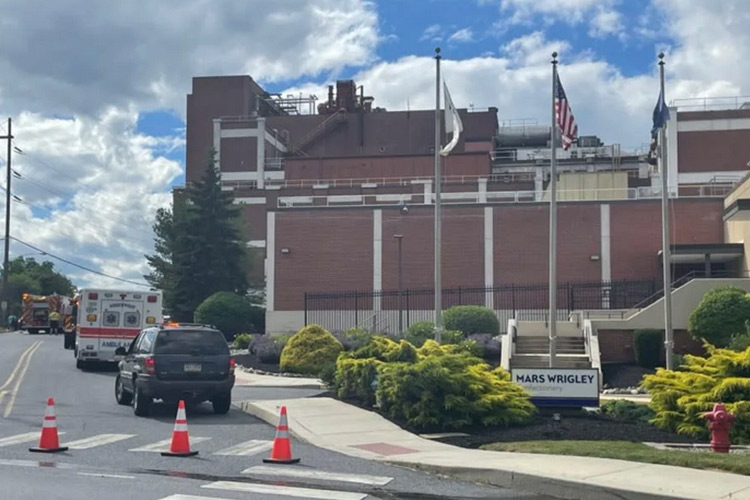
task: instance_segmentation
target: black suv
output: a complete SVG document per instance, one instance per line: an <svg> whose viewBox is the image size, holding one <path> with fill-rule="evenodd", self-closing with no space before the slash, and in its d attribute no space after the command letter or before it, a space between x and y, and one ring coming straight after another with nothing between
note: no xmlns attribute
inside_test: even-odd
<svg viewBox="0 0 750 500"><path fill-rule="evenodd" d="M115 399L121 405L133 404L134 413L139 416L147 416L154 398L172 403L182 399L194 404L211 400L215 414L227 414L231 404L231 393L235 380L235 360L231 357L229 347L222 333L214 327L192 324L167 324L143 329L126 350L123 346L118 348L115 355L123 358L119 363L119 371L115 383Z"/></svg>

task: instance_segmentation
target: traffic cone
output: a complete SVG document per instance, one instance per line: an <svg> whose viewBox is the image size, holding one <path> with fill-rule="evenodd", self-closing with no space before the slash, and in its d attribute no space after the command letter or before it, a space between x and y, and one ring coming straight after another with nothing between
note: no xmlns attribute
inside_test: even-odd
<svg viewBox="0 0 750 500"><path fill-rule="evenodd" d="M161 456L174 456L181 457L194 456L198 454L198 451L190 451L190 448L186 413L184 400L179 400L178 410L175 422L170 449L168 452L162 452Z"/></svg>
<svg viewBox="0 0 750 500"><path fill-rule="evenodd" d="M291 464L300 462L300 458L292 458L290 437L289 437L286 406L281 406L280 418L270 458L262 460L266 463Z"/></svg>
<svg viewBox="0 0 750 500"><path fill-rule="evenodd" d="M43 422L42 430L38 447L28 449L32 452L40 452L49 453L60 452L68 450L68 447L61 447L59 441L54 404L54 398L49 397Z"/></svg>

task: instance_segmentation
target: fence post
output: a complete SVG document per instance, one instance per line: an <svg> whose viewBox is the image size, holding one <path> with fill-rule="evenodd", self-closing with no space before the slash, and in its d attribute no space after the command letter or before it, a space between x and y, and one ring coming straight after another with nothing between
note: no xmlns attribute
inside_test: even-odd
<svg viewBox="0 0 750 500"><path fill-rule="evenodd" d="M410 312L409 297L409 291L408 288L405 292L406 302L406 328L408 329L410 325L410 315L409 310Z"/></svg>
<svg viewBox="0 0 750 500"><path fill-rule="evenodd" d="M306 291L304 294L304 325L307 326L308 324L308 294Z"/></svg>
<svg viewBox="0 0 750 500"><path fill-rule="evenodd" d="M458 305L462 305L462 291L460 285L458 288Z"/></svg>
<svg viewBox="0 0 750 500"><path fill-rule="evenodd" d="M355 326L359 326L358 315L358 292L354 291L354 298L355 318Z"/></svg>

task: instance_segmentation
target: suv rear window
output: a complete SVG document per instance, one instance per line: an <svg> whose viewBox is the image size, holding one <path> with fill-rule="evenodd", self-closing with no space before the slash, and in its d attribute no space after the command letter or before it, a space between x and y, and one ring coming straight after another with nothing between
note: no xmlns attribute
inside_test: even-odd
<svg viewBox="0 0 750 500"><path fill-rule="evenodd" d="M194 354L217 355L229 354L229 350L228 345L221 332L208 330L199 330L195 331L187 330L163 330L157 336L154 351L155 354Z"/></svg>

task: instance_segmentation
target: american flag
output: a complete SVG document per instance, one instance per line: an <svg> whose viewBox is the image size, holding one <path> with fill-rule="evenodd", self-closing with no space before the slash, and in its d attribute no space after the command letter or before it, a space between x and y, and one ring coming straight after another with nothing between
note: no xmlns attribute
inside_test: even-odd
<svg viewBox="0 0 750 500"><path fill-rule="evenodd" d="M561 132L563 149L566 151L577 137L578 128L576 123L566 95L558 74L556 76L556 85L555 106L556 122Z"/></svg>

